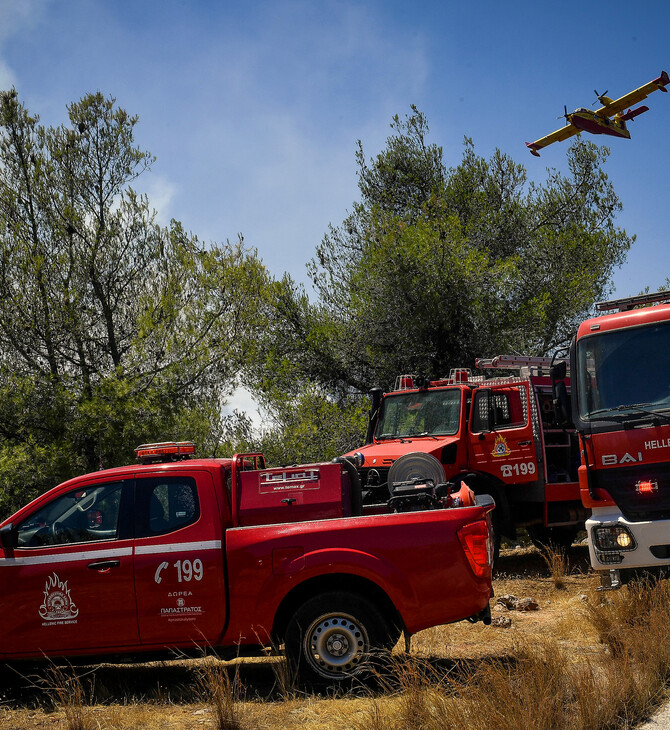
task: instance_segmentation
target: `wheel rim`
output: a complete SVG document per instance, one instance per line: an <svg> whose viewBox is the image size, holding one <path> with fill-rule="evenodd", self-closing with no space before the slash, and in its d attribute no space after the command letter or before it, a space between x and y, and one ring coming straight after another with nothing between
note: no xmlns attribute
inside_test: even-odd
<svg viewBox="0 0 670 730"><path fill-rule="evenodd" d="M305 635L304 644L305 655L317 673L326 678L330 678L357 673L364 664L369 645L368 637L364 627L352 616L338 612L319 617L309 628Z"/></svg>

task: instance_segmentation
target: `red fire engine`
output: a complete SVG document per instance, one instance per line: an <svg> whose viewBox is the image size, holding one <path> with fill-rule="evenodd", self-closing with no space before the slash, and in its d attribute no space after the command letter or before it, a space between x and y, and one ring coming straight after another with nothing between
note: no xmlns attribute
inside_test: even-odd
<svg viewBox="0 0 670 730"><path fill-rule="evenodd" d="M467 369L453 370L448 379L428 380L407 375L398 377L394 390L383 395L379 389L374 389L366 445L345 455L357 466L367 501L383 501L397 482L431 479L434 483L465 481L475 492L491 494L497 503L493 516L498 541L501 534L513 538L517 527L526 527L536 542L568 545L583 526L587 513L581 502L577 477L579 454L576 430L556 423L549 358L501 356L476 362L480 370L515 371L515 375L500 377L475 376ZM570 380L564 379L561 384L568 390Z"/></svg>
<svg viewBox="0 0 670 730"><path fill-rule="evenodd" d="M610 580L616 586L619 582L618 569L670 565L670 383L670 303L670 291L599 303L595 306L599 312L615 312L587 320L581 324L571 348L573 421L578 430L581 443L582 465L578 471L582 502L592 513L586 524L593 569L604 571L605 585Z"/></svg>

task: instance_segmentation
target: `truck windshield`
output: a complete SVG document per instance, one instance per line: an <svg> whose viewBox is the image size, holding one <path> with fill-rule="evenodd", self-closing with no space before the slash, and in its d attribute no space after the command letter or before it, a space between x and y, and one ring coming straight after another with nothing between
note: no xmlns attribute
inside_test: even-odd
<svg viewBox="0 0 670 730"><path fill-rule="evenodd" d="M577 344L579 413L582 419L617 418L629 418L637 414L656 413L670 409L670 325L670 321L589 335L580 340Z"/></svg>
<svg viewBox="0 0 670 730"><path fill-rule="evenodd" d="M380 415L375 430L375 438L380 439L425 436L450 435L456 434L459 429L461 392L459 388L448 389L416 391L386 396L383 401Z"/></svg>

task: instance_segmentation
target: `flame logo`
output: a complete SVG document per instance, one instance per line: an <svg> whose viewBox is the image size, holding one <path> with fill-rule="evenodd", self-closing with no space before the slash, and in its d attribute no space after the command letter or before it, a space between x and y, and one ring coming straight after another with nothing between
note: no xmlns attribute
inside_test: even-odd
<svg viewBox="0 0 670 730"><path fill-rule="evenodd" d="M67 581L61 581L55 572L46 581L44 592L44 600L39 609L39 613L42 618L47 621L51 621L67 619L73 619L78 616L79 610L72 599L68 587Z"/></svg>
<svg viewBox="0 0 670 730"><path fill-rule="evenodd" d="M496 457L502 457L509 456L511 452L505 439L500 433L495 439L493 451L491 452L491 456Z"/></svg>

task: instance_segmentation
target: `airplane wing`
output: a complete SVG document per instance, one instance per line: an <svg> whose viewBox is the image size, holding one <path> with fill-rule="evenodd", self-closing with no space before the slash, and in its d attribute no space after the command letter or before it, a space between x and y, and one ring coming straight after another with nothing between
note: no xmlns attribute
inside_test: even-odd
<svg viewBox="0 0 670 730"><path fill-rule="evenodd" d="M601 117L611 117L644 99L651 93L657 90L667 92L665 86L670 83L670 78L666 71L662 71L659 77L629 93L596 110L595 114Z"/></svg>
<svg viewBox="0 0 670 730"><path fill-rule="evenodd" d="M579 133L580 130L572 124L568 124L560 129L553 132L531 143L526 143L526 145L530 150L531 154L538 157L540 156L537 150L545 147L555 142L563 141L574 135Z"/></svg>

